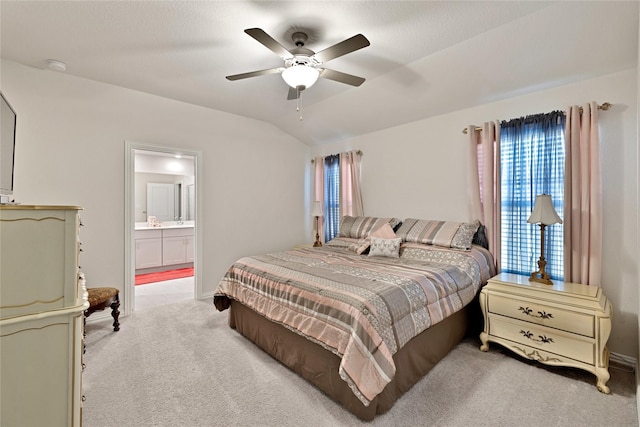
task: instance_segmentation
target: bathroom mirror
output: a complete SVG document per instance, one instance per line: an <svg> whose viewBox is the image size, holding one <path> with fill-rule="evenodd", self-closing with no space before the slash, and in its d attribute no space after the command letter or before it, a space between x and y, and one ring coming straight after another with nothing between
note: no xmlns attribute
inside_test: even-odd
<svg viewBox="0 0 640 427"><path fill-rule="evenodd" d="M147 222L149 216L155 216L158 221L195 221L195 180L194 159L189 156L178 157L161 153L142 151L135 153L135 222Z"/></svg>
<svg viewBox="0 0 640 427"><path fill-rule="evenodd" d="M181 188L181 184L161 183L147 183L147 212L146 210L147 217L151 216L155 217L158 221L173 221L182 219Z"/></svg>

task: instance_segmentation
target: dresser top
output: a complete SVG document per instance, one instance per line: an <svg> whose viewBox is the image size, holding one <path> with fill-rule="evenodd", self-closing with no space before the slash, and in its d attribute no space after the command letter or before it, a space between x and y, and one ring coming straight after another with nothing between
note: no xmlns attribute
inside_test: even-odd
<svg viewBox="0 0 640 427"><path fill-rule="evenodd" d="M78 206L46 205L32 205L10 204L0 205L0 210L82 210L83 208Z"/></svg>
<svg viewBox="0 0 640 427"><path fill-rule="evenodd" d="M512 285L523 286L528 288L535 292L561 293L571 295L578 298L594 299L598 298L601 292L601 288L597 286L591 286L582 284L559 281L553 281L553 285L549 285L529 280L528 276L509 273L501 273L489 280L490 281L507 285Z"/></svg>

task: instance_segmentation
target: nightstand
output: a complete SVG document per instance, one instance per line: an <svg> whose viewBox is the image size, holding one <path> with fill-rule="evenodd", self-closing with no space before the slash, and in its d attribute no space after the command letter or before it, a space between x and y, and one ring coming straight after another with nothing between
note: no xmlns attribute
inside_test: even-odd
<svg viewBox="0 0 640 427"><path fill-rule="evenodd" d="M480 293L480 303L484 318L484 330L480 335L482 351L488 351L490 341L500 344L521 356L546 364L574 367L591 372L597 377L597 389L607 395L610 391L606 384L610 377L608 369L609 361L609 353L606 344L611 332L612 305L599 287L558 281L552 285L530 282L527 276L502 273L489 280Z"/></svg>

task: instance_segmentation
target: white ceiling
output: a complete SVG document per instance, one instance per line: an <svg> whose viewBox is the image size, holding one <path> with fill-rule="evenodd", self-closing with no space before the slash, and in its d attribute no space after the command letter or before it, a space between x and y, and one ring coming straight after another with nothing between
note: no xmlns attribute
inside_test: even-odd
<svg viewBox="0 0 640 427"><path fill-rule="evenodd" d="M404 123L637 66L638 2L588 1L292 1L0 1L0 5L1 57L37 68L46 68L46 59L53 58L67 63L67 74L116 85L268 122L310 145L328 143ZM366 83L356 88L323 78L301 95L303 122L299 122L295 102L286 100L287 86L278 74L237 81L225 80L226 75L282 66L282 59L243 32L246 28L260 27L289 49L291 32L304 29L311 37L305 46L317 52L358 33L366 35L372 45L329 62L326 67L366 78Z"/></svg>

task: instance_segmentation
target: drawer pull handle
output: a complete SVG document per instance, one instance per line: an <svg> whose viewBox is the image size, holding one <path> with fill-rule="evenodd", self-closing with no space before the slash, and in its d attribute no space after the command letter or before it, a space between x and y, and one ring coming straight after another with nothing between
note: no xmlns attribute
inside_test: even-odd
<svg viewBox="0 0 640 427"><path fill-rule="evenodd" d="M554 316L550 313L546 313L545 311L538 311L537 314L533 314L533 310L531 308L527 307L519 307L519 310L525 315L537 318L546 319L552 319L553 317Z"/></svg>
<svg viewBox="0 0 640 427"><path fill-rule="evenodd" d="M536 338L534 334L532 332L528 331L521 330L520 333L527 338L537 343L543 344L547 343L548 344L554 343L553 339L545 336L546 335L540 335Z"/></svg>

